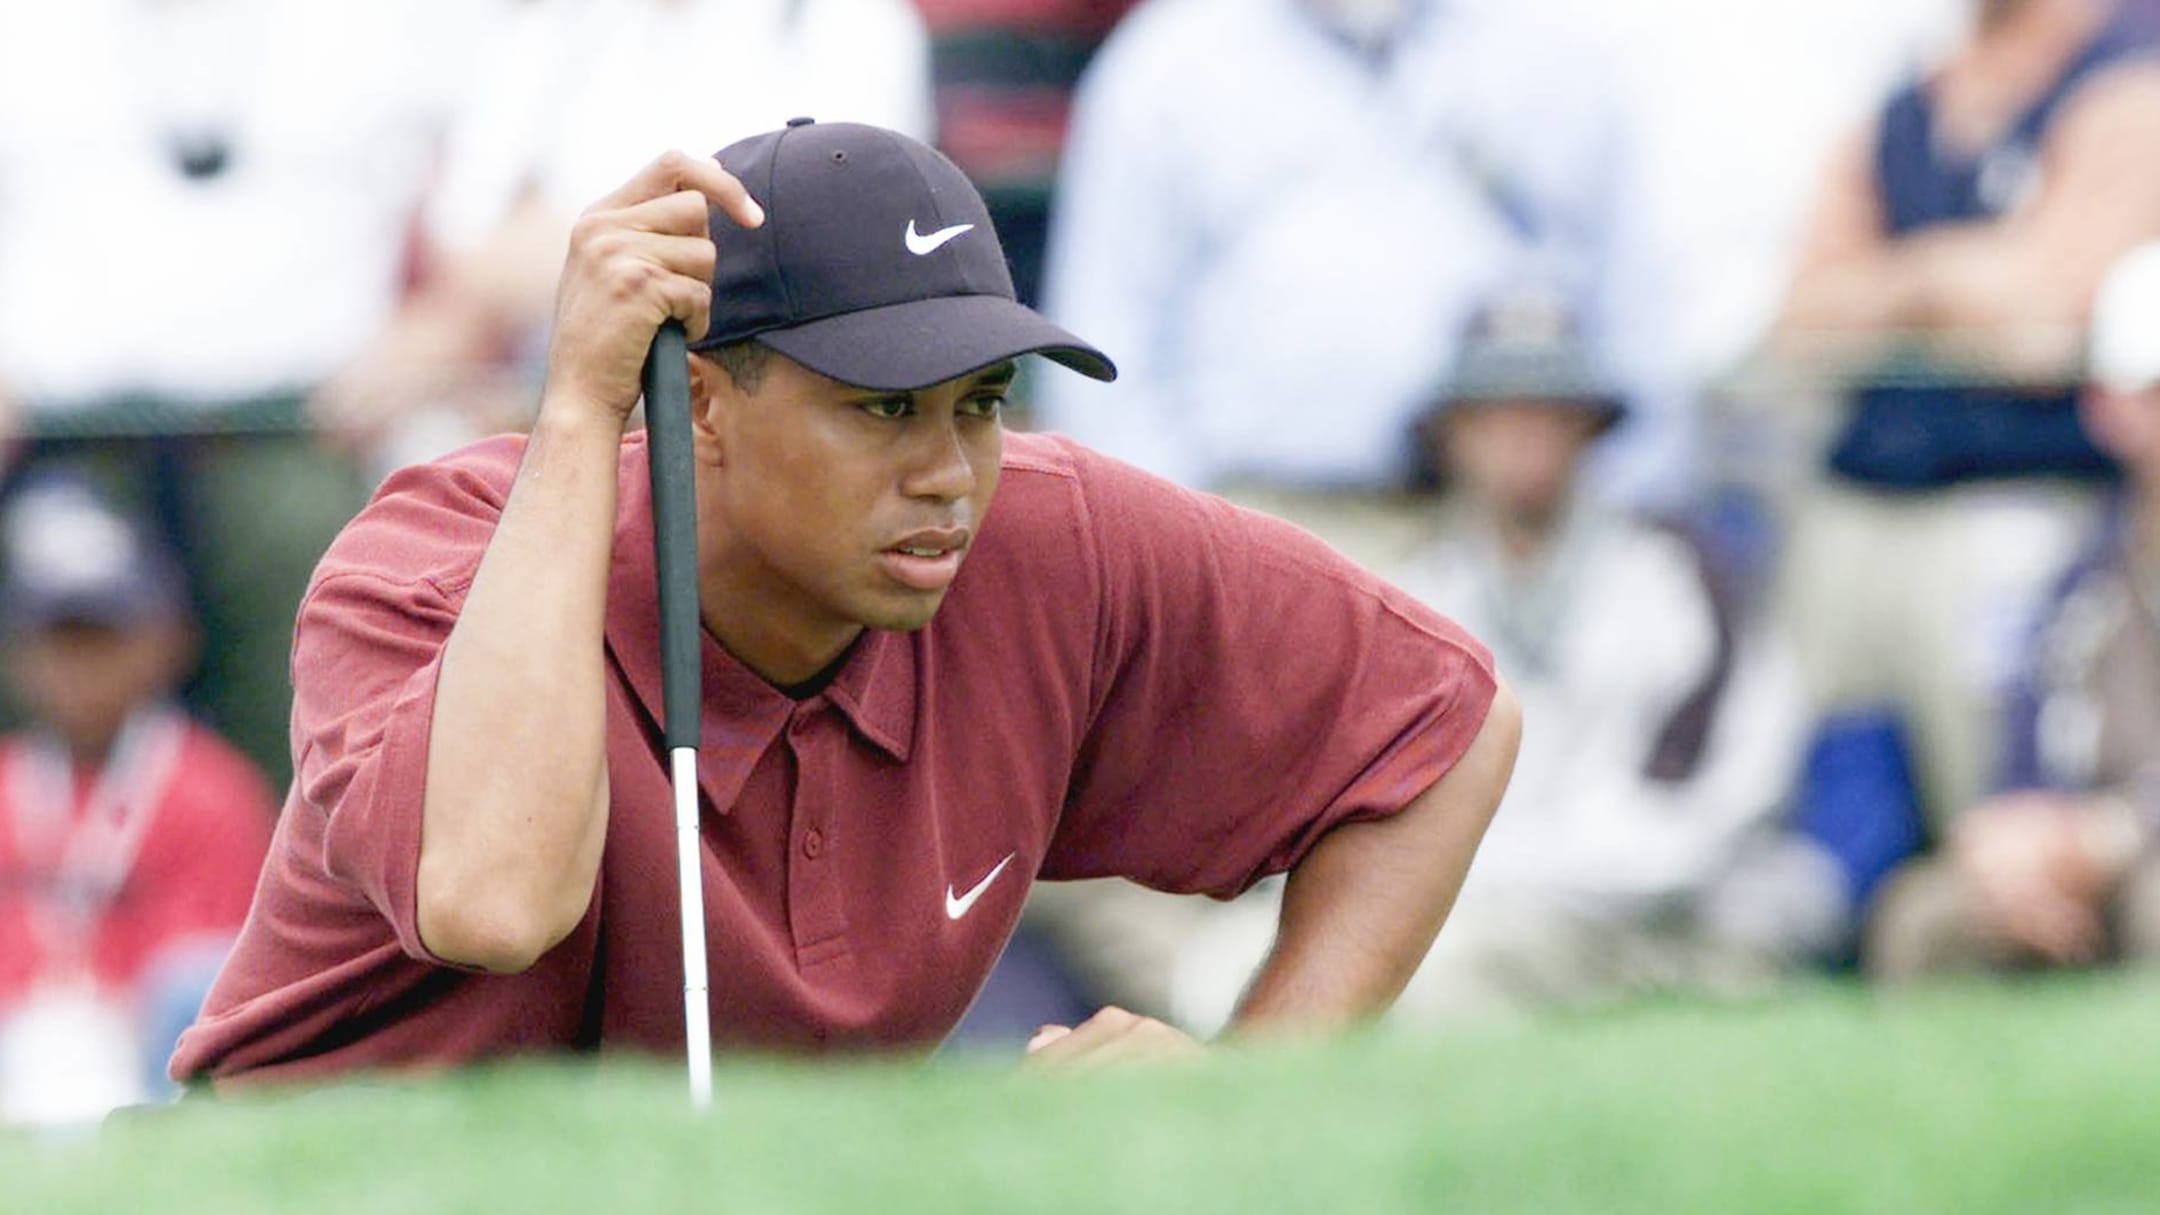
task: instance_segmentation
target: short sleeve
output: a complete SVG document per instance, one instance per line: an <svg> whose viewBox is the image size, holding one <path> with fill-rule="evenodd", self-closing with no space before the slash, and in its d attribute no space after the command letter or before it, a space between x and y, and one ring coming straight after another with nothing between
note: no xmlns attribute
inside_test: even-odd
<svg viewBox="0 0 2160 1215"><path fill-rule="evenodd" d="M320 869L384 917L408 956L444 965L421 944L417 927L417 881L429 735L441 654L500 509L500 500L476 500L456 492L471 479L432 473L402 488L395 480L333 546L300 608L293 651L295 800L289 811L323 816L320 832L296 832L296 838L321 840Z"/></svg>
<svg viewBox="0 0 2160 1215"><path fill-rule="evenodd" d="M384 585L358 575L326 582L303 608L295 650L295 733L301 744L296 774L303 810L326 816L321 863L325 872L358 892L392 925L406 954L432 961L418 937L416 889L428 737L442 645L454 617L441 619L439 632L412 627L432 621L423 603L403 602Z"/></svg>
<svg viewBox="0 0 2160 1215"><path fill-rule="evenodd" d="M1480 730L1496 689L1490 654L1464 631L1293 526L1184 489L1102 457L1082 455L1086 532L1102 572L1093 715L1042 876L1054 879L1117 875L1166 891L1233 896L1260 878L1292 867L1322 834L1340 823L1392 815L1444 776Z"/></svg>

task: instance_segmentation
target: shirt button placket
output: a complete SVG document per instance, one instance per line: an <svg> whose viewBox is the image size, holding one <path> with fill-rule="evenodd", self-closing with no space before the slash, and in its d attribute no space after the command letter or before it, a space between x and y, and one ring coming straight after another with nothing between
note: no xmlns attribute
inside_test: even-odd
<svg viewBox="0 0 2160 1215"><path fill-rule="evenodd" d="M833 774L829 767L837 757L825 753L834 745L834 723L825 719L831 710L820 702L808 702L798 707L788 729L788 740L796 761L797 778L792 818L795 827L796 851L790 882L790 914L799 959L808 955L818 966L844 955L845 924L838 872L825 860L832 845L823 817L830 812Z"/></svg>

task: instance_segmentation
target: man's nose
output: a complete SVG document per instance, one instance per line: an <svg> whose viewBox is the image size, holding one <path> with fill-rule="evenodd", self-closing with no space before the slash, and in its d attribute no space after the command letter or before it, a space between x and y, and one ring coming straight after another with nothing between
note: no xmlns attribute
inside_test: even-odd
<svg viewBox="0 0 2160 1215"><path fill-rule="evenodd" d="M920 446L915 451L903 489L910 496L953 502L966 497L976 488L975 470L957 425L952 422L926 427Z"/></svg>

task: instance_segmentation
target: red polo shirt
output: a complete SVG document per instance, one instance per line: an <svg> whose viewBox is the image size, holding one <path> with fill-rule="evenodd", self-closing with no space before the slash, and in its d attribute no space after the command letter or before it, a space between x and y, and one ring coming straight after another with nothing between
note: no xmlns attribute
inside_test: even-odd
<svg viewBox="0 0 2160 1215"><path fill-rule="evenodd" d="M1229 896L1292 864L1333 824L1394 812L1446 772L1479 730L1495 687L1488 654L1457 628L1291 527L1165 483L1060 439L1011 435L994 506L937 618L915 634L867 633L827 691L795 702L705 639L700 775L713 1034L721 1046L813 1050L933 1045L957 1022L998 958L1033 879L1123 875L1164 890ZM174 1076L300 1078L370 1066L455 1063L514 1052L623 1047L680 1053L683 1038L675 842L660 706L649 492L642 434L625 439L605 641L609 670L606 747L612 802L602 867L583 923L524 974L488 976L431 959L414 926L422 793L437 663L523 453L521 439L502 438L394 477L326 554L300 612L293 662L295 779L248 923L198 1022L179 1042Z"/></svg>

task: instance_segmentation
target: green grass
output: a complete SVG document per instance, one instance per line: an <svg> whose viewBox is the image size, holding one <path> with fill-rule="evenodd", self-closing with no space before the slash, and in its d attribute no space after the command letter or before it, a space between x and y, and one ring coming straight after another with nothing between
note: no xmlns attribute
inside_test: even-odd
<svg viewBox="0 0 2160 1215"><path fill-rule="evenodd" d="M639 1065L519 1067L424 1083L355 1085L295 1096L209 1103L113 1123L93 1139L0 1139L0 1211L347 1215L467 1211L625 1215L665 1212L1174 1212L1823 1213L2146 1212L2160 1209L2160 986L2151 981L2085 980L1887 996L1837 987L1769 1005L1668 1005L1443 1039L1372 1035L1324 1045L1227 1052L1184 1066L1041 1076L986 1061L807 1067L766 1063L723 1066L711 1115L690 1115L676 1071Z"/></svg>

